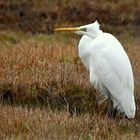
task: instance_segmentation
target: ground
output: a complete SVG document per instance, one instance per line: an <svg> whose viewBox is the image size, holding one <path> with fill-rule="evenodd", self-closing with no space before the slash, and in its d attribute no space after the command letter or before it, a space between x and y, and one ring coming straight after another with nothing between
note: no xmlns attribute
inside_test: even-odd
<svg viewBox="0 0 140 140"><path fill-rule="evenodd" d="M123 34L117 37L123 45L130 58L133 67L135 79L135 95L137 107L136 115L135 119L130 120L124 118L112 120L107 117L106 112L107 102L100 106L98 106L96 99L99 95L90 84L88 73L79 59L77 49L77 45L80 38L75 35L67 34L56 34L52 35L40 34L36 34L8 31L0 31L0 67L1 65L0 74L0 78L1 80L0 85L1 103L0 108L1 112L0 115L0 139L61 139L79 139L83 140L90 139L117 139L138 139L139 135L139 126L140 120L139 118L140 112L138 107L140 103L139 90L140 92L140 79L139 81L140 74L139 70L140 65L139 48L140 39L127 34Z"/></svg>

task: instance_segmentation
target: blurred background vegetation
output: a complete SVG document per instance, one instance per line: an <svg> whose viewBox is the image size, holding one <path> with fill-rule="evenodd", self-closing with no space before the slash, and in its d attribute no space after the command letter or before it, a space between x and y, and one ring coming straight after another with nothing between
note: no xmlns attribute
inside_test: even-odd
<svg viewBox="0 0 140 140"><path fill-rule="evenodd" d="M53 28L57 26L66 26L70 25L77 26L94 22L96 20L98 20L104 30L113 33L121 34L123 32L128 32L137 35L140 33L140 25L139 27L140 21L140 0L97 0L99 1L93 0L86 0L88 1L82 0L0 0L0 30L10 29L11 30L20 30L25 32L38 33L42 33L53 34Z"/></svg>

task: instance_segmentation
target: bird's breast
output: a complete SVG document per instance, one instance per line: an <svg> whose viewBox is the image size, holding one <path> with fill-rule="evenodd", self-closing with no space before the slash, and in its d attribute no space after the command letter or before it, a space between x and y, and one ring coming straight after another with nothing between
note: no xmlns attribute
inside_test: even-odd
<svg viewBox="0 0 140 140"><path fill-rule="evenodd" d="M86 54L82 55L80 53L79 55L83 63L87 70L88 69L89 71L89 56Z"/></svg>
<svg viewBox="0 0 140 140"><path fill-rule="evenodd" d="M81 39L78 46L79 53L79 57L80 57L85 67L89 70L89 64L90 56L90 52L89 45L92 40L92 39L85 35L81 38Z"/></svg>
<svg viewBox="0 0 140 140"><path fill-rule="evenodd" d="M89 70L90 54L90 53L87 48L80 48L79 51L79 56L83 63L85 67Z"/></svg>

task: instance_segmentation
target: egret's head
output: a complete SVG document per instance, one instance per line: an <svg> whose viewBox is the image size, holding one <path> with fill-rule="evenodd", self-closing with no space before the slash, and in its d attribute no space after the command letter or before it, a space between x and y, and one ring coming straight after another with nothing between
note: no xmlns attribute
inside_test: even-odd
<svg viewBox="0 0 140 140"><path fill-rule="evenodd" d="M78 33L76 34L86 35L92 38L96 37L98 34L100 30L99 26L100 28L100 26L98 22L96 20L94 23L82 26L78 27L66 28L57 28L53 30L57 31L70 32Z"/></svg>

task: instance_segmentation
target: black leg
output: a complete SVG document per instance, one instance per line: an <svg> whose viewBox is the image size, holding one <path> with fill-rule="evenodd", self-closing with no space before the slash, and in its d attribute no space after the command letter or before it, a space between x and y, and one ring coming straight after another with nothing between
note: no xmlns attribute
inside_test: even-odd
<svg viewBox="0 0 140 140"><path fill-rule="evenodd" d="M115 109L111 108L113 109L109 109L107 113L109 118L114 119L116 118L117 114L118 113L116 107Z"/></svg>
<svg viewBox="0 0 140 140"><path fill-rule="evenodd" d="M114 119L115 119L118 113L118 111L116 107L114 110L113 105L113 104L111 100L109 99L108 103L109 101L108 106L108 110L107 114L109 118Z"/></svg>

